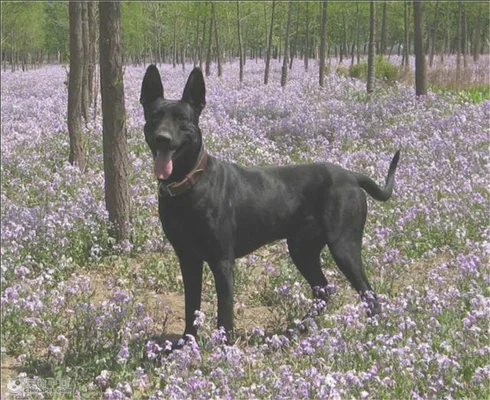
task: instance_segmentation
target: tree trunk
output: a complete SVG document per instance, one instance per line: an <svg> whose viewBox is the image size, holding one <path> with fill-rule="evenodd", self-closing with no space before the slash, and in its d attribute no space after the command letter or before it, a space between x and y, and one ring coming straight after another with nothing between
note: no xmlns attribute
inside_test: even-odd
<svg viewBox="0 0 490 400"><path fill-rule="evenodd" d="M264 28L265 38L265 47L268 48L269 48L269 32L267 24L267 3L265 2L263 3L264 17L264 24L265 30Z"/></svg>
<svg viewBox="0 0 490 400"><path fill-rule="evenodd" d="M457 34L457 46L456 69L456 80L458 85L460 84L461 76L461 62L462 40L462 1L459 1L458 7Z"/></svg>
<svg viewBox="0 0 490 400"><path fill-rule="evenodd" d="M174 17L173 36L173 51L172 62L173 68L176 68L177 60L177 17L176 13L174 13Z"/></svg>
<svg viewBox="0 0 490 400"><path fill-rule="evenodd" d="M299 4L297 4L296 9L296 28L294 37L294 41L291 43L290 48L291 49L290 54L289 67L290 71L292 69L294 57L296 56L297 47L299 32Z"/></svg>
<svg viewBox="0 0 490 400"><path fill-rule="evenodd" d="M70 46L70 66L68 90L68 126L70 145L69 162L73 165L77 165L81 171L85 170L86 164L85 157L82 146L82 117L81 110L83 62L82 23L82 3L73 1L69 3Z"/></svg>
<svg viewBox="0 0 490 400"><path fill-rule="evenodd" d="M264 84L268 84L270 66L271 50L272 44L272 40L274 21L274 15L276 3L275 0L273 0L272 3L271 19L269 36L267 50L266 60L266 64L264 76Z"/></svg>
<svg viewBox="0 0 490 400"><path fill-rule="evenodd" d="M359 19L359 3L357 3L356 22L356 48L357 46L356 53L356 60L357 64L360 64L360 38Z"/></svg>
<svg viewBox="0 0 490 400"><path fill-rule="evenodd" d="M356 8L355 27L355 31L354 38L352 46L351 55L351 67L354 63L355 55L355 49L357 49L358 58L359 60L359 49L358 51L359 43L359 3L356 3Z"/></svg>
<svg viewBox="0 0 490 400"><path fill-rule="evenodd" d="M442 43L440 50L440 59L441 65L444 61L444 56L446 49L447 46L449 46L450 28L450 17L449 12L446 12L446 30Z"/></svg>
<svg viewBox="0 0 490 400"><path fill-rule="evenodd" d="M424 47L423 41L424 37L423 4L422 0L413 0L414 16L414 42L415 50L414 48L415 56L415 78L416 94L417 96L426 95L426 71Z"/></svg>
<svg viewBox="0 0 490 400"><path fill-rule="evenodd" d="M473 38L473 59L475 63L479 61L480 53L481 30L481 15L483 12L481 4L479 7Z"/></svg>
<svg viewBox="0 0 490 400"><path fill-rule="evenodd" d="M240 1L237 0L237 28L239 51L239 82L243 82L244 57L242 39L241 33L240 8Z"/></svg>
<svg viewBox="0 0 490 400"><path fill-rule="evenodd" d="M286 29L285 36L285 49L284 53L281 77L281 86L283 87L286 85L287 81L288 67L289 61L288 56L289 58L289 38L291 21L292 11L292 1L290 0L288 6L288 12Z"/></svg>
<svg viewBox="0 0 490 400"><path fill-rule="evenodd" d="M198 17L197 22L195 40L194 50L193 63L193 67L196 67L197 63L198 65L199 51L199 37L200 21Z"/></svg>
<svg viewBox="0 0 490 400"><path fill-rule="evenodd" d="M467 19L467 15L465 7L464 6L462 11L463 15L463 26L462 33L463 31L462 38L462 45L463 63L463 67L466 71L467 65L467 50L468 36Z"/></svg>
<svg viewBox="0 0 490 400"><path fill-rule="evenodd" d="M206 17L204 17L202 34L200 47L199 50L199 67L202 71L203 59L203 51L205 47L206 29L206 24L207 20Z"/></svg>
<svg viewBox="0 0 490 400"><path fill-rule="evenodd" d="M319 70L319 84L322 88L324 86L325 66L326 40L327 42L327 14L328 0L323 0L322 5L321 31L320 55Z"/></svg>
<svg viewBox="0 0 490 400"><path fill-rule="evenodd" d="M309 4L310 3L306 2L306 36L304 46L305 46L304 51L304 65L305 71L307 71L309 66L309 15L309 7L308 9Z"/></svg>
<svg viewBox="0 0 490 400"><path fill-rule="evenodd" d="M408 70L409 64L409 55L410 51L409 46L410 46L409 41L409 12L408 1L406 0L404 3L404 47L402 65L404 65Z"/></svg>
<svg viewBox="0 0 490 400"><path fill-rule="evenodd" d="M215 42L216 44L217 61L218 73L218 77L222 77L222 56L220 47L218 31L216 13L215 7L215 3L211 1L212 12L212 16L214 23Z"/></svg>
<svg viewBox="0 0 490 400"><path fill-rule="evenodd" d="M90 54L89 35L88 12L88 6L87 2L82 2L82 33L83 51L82 70L83 68L82 77L82 106L81 104L83 118L87 124L89 117L90 96L89 89L89 74Z"/></svg>
<svg viewBox="0 0 490 400"><path fill-rule="evenodd" d="M437 1L436 4L435 15L431 31L431 44L429 62L429 67L432 67L435 53L435 47L437 34L438 20L439 5L439 1Z"/></svg>
<svg viewBox="0 0 490 400"><path fill-rule="evenodd" d="M205 75L210 77L211 73L211 69L210 69L212 53L212 41L213 23L215 23L213 16L211 16L209 31L208 42L206 59L205 68Z"/></svg>
<svg viewBox="0 0 490 400"><path fill-rule="evenodd" d="M129 162L126 147L126 114L125 110L123 76L120 36L120 2L99 2L100 28L100 72L103 120L103 146L106 206L109 216L110 227L108 232L119 242L130 238L130 203L128 182Z"/></svg>
<svg viewBox="0 0 490 400"><path fill-rule="evenodd" d="M382 16L381 38L380 45L380 54L385 56L387 44L387 1L383 1Z"/></svg>
<svg viewBox="0 0 490 400"><path fill-rule="evenodd" d="M345 10L343 10L342 13L343 36L342 42L340 46L340 58L339 63L342 64L343 62L344 56L348 55L347 54L347 44L346 46L347 40L347 23L345 14Z"/></svg>
<svg viewBox="0 0 490 400"><path fill-rule="evenodd" d="M373 96L375 79L375 7L374 0L370 0L370 13L369 36L368 64L367 79L367 88L368 100L371 101Z"/></svg>
<svg viewBox="0 0 490 400"><path fill-rule="evenodd" d="M90 105L94 105L96 101L95 100L98 91L94 81L96 72L97 44L96 46L97 39L96 16L96 9L95 0L88 1L88 13L89 35L89 50L90 57L89 62L88 77Z"/></svg>

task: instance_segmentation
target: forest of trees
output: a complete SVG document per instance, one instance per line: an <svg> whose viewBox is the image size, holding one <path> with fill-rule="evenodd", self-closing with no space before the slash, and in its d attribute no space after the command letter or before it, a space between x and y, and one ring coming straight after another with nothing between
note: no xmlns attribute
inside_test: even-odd
<svg viewBox="0 0 490 400"><path fill-rule="evenodd" d="M130 202L127 178L128 169L123 78L123 64L171 63L176 67L190 62L201 67L209 76L211 63L216 62L218 77L222 74L224 61L239 60L241 81L246 59L265 59L264 85L268 82L271 57L282 62L281 86L286 86L288 73L294 62L302 62L306 70L310 59L319 59L319 85L323 86L327 60L334 57L346 65L360 64L361 56L368 55L367 88L368 98L372 99L375 76L375 54L388 57L394 54L402 55L402 64L407 67L410 55L415 54L416 96L426 95L426 54L431 67L436 54L442 62L447 54L456 54L456 74L461 73L461 62L466 67L470 55L476 62L480 55L488 51L489 23L488 3L484 2L396 1L337 2L324 0L320 2L275 1L267 2L232 1L226 2L90 2L11 2L2 4L2 69L25 70L47 63L69 63L67 121L70 144L69 162L85 172L86 161L82 144L83 124L91 120L90 110L97 110L98 76L100 81L103 122L103 145L106 203L110 224L110 235L120 241L129 239Z"/></svg>
<svg viewBox="0 0 490 400"><path fill-rule="evenodd" d="M232 59L266 58L269 42L271 46L271 57L282 60L285 54L289 64L302 60L307 68L309 58L319 58L322 30L322 14L323 2L288 2L284 1L254 2L243 1L217 2L204 1L200 2L121 2L121 41L124 62L140 64L168 62L177 65L186 61L203 66L213 61L219 63ZM4 68L27 69L48 62L69 62L69 33L68 2L17 2L2 4L2 62ZM435 56L459 53L477 58L480 54L488 51L489 25L488 3L483 2L453 1L424 1L424 45L429 65ZM326 57L335 57L348 65L359 61L359 56L368 53L370 10L370 2L348 2L328 1L326 28ZM375 43L377 54L413 54L414 42L413 1L375 1L376 26ZM94 7L94 18L98 18L98 7Z"/></svg>

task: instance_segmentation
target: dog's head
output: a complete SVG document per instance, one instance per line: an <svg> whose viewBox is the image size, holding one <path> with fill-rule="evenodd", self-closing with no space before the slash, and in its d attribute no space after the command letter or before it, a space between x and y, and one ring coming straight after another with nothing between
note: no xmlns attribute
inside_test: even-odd
<svg viewBox="0 0 490 400"><path fill-rule="evenodd" d="M142 85L140 101L144 108L145 124L144 129L146 141L152 152L155 161L154 170L156 177L160 180L180 180L191 170L197 158L202 142L201 133L198 126L199 117L205 105L205 86L202 71L198 68L194 68L189 77L183 92L182 100L169 100L164 98L164 91L162 81L156 65L150 65L145 74Z"/></svg>

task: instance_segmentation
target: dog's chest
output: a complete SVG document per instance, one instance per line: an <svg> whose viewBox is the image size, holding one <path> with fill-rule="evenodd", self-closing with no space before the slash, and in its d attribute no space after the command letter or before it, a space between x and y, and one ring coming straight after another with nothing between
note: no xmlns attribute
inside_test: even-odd
<svg viewBox="0 0 490 400"><path fill-rule="evenodd" d="M163 230L167 238L176 250L188 253L205 260L211 257L219 251L221 246L218 235L217 220L211 209L201 210L183 206L179 207L172 207L164 204L160 204L159 209L159 214Z"/></svg>

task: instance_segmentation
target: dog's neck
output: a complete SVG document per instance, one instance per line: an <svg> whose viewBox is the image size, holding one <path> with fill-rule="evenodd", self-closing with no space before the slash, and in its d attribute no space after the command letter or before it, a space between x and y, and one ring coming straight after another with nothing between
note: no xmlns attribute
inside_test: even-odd
<svg viewBox="0 0 490 400"><path fill-rule="evenodd" d="M201 156L204 151L204 144L201 135L199 135L199 139L197 143L190 148L185 154L182 154L181 158L178 162L174 164L174 172L165 184L177 183L181 181L190 173L194 170L199 163Z"/></svg>

